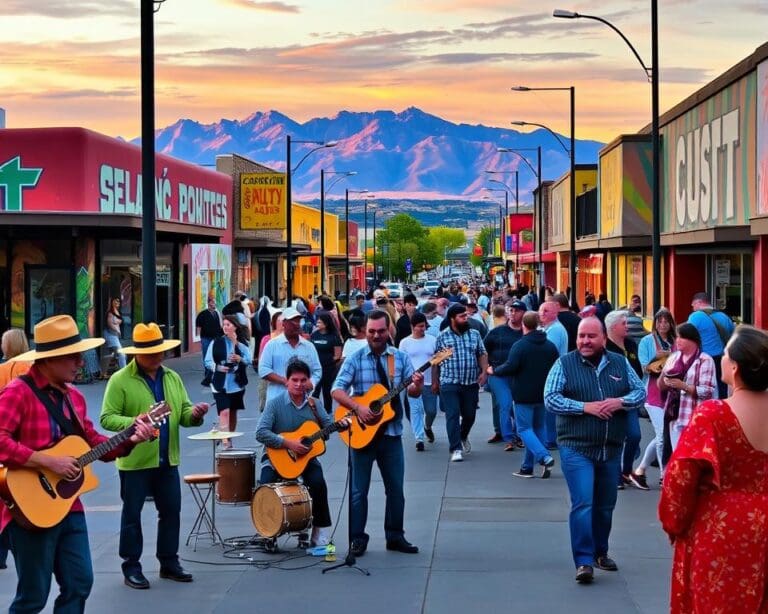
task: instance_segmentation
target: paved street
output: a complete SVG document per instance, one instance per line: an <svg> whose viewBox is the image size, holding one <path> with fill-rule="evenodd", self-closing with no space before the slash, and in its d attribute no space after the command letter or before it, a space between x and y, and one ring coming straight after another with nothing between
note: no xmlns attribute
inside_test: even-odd
<svg viewBox="0 0 768 614"><path fill-rule="evenodd" d="M667 611L670 549L656 519L658 473L650 473L651 493L630 489L620 493L614 520L611 553L621 568L618 573L597 571L593 586L576 585L568 538L568 490L557 466L550 481L517 479L510 474L519 466L521 452L505 453L502 446L484 443L492 431L489 394L481 394L481 406L471 440L474 448L463 463L449 463L444 423L440 416L435 429L438 440L423 453L416 452L410 432L404 439L406 451L406 537L422 549L416 556L385 551L383 533L384 492L379 478L372 484L368 530L372 537L367 554L357 561L371 573L370 578L345 568L322 576L322 559L296 556L296 538L281 538L280 554L267 554L253 550L227 551L201 542L196 552L183 546L183 542L194 518L194 503L188 490L183 490L182 545L183 565L195 574L194 584L182 585L157 578L158 563L153 557L155 532L151 502L144 512L145 541L144 570L152 585L150 591L136 591L123 586L118 549L120 506L117 472L113 465L97 464L102 487L85 497L96 580L88 606L89 612L188 614L251 612L359 612L364 608L366 614L462 613L483 608L493 611L567 611L574 614L600 611L657 613ZM346 447L334 436L322 461L329 489L332 516L338 514L346 478ZM254 535L249 507L217 506L217 523L224 538ZM181 473L210 472L212 451L209 443L183 439ZM210 400L210 392L200 387L199 355L168 362L183 375L193 400ZM256 411L245 411L240 425L247 435L236 441L237 448L255 447ZM0 572L0 604L9 604L15 588L15 572L11 569ZM89 401L90 415L97 420L104 383L81 387ZM335 539L341 560L347 544L345 504ZM255 407L255 384L248 389L247 405ZM649 440L650 424L644 421L643 446ZM210 428L210 415L203 429L186 429L184 436Z"/></svg>

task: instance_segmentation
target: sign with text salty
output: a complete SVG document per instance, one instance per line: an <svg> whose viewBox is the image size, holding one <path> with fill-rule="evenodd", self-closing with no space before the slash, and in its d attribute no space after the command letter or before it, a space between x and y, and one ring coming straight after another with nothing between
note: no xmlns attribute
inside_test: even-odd
<svg viewBox="0 0 768 614"><path fill-rule="evenodd" d="M96 214L141 216L143 207L141 160L141 148L82 128L0 129L0 213L92 213ZM154 197L157 220L224 230L228 228L229 206L232 190L231 179L226 175L159 154L156 158L156 169Z"/></svg>
<svg viewBox="0 0 768 614"><path fill-rule="evenodd" d="M748 224L756 205L756 143L755 134L757 97L756 88L756 76L754 72L735 82L661 128L664 147L663 181L664 201L662 208L662 230L667 233L716 227Z"/></svg>
<svg viewBox="0 0 768 614"><path fill-rule="evenodd" d="M286 204L287 198L286 175L282 173L242 173L240 177L240 228L245 230L286 229Z"/></svg>

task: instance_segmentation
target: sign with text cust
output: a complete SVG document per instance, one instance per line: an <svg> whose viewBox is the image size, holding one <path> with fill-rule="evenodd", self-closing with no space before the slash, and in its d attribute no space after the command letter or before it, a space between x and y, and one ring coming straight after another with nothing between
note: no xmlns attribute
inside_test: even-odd
<svg viewBox="0 0 768 614"><path fill-rule="evenodd" d="M661 128L663 143L663 177L662 231L668 233L726 226L746 225L756 208L756 110L757 104L756 73L752 72L722 90Z"/></svg>
<svg viewBox="0 0 768 614"><path fill-rule="evenodd" d="M281 230L286 228L286 206L287 196L286 175L282 173L242 173L240 177L240 229L248 230L277 229Z"/></svg>

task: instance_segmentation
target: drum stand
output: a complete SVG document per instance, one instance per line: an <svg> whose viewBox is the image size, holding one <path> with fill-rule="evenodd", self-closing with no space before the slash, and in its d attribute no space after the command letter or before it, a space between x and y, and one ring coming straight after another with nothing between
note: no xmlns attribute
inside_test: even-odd
<svg viewBox="0 0 768 614"><path fill-rule="evenodd" d="M347 449L348 481L347 485L348 521L348 549L344 561L333 566L327 567L322 570L323 575L327 572L346 567L354 569L367 576L370 576L370 572L366 569L357 566L356 562L356 558L351 549L352 545L352 511L351 507L352 485L352 452L351 431L348 427L347 432L348 436Z"/></svg>

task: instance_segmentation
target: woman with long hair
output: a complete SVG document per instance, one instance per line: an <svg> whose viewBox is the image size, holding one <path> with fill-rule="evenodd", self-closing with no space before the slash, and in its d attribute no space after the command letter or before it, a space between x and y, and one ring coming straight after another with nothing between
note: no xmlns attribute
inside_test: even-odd
<svg viewBox="0 0 768 614"><path fill-rule="evenodd" d="M216 405L221 430L232 432L236 430L237 422L237 412L245 408L244 401L245 386L248 382L246 374L247 366L253 362L248 345L242 339L243 332L236 315L224 315L222 324L223 334L210 344L205 359L206 367L213 373L211 387ZM232 446L230 439L223 439L222 446L229 450Z"/></svg>
<svg viewBox="0 0 768 614"><path fill-rule="evenodd" d="M8 362L12 358L28 351L29 347L28 341L23 330L15 328L4 331L0 340L0 347L2 350L2 364L0 364L0 390L11 380L27 372L33 363L26 361L18 361Z"/></svg>
<svg viewBox="0 0 768 614"><path fill-rule="evenodd" d="M765 418L768 396L768 334L743 324L737 328L726 346L722 359L722 381L730 386L731 394L726 400L707 400L697 407L680 438L666 470L659 507L660 521L674 546L670 611L674 614L707 614L713 612L766 612L768 608L768 565L765 555L768 545L768 422Z"/></svg>
<svg viewBox="0 0 768 614"><path fill-rule="evenodd" d="M317 315L316 329L310 336L310 341L317 351L322 368L322 375L321 380L314 389L313 396L318 397L322 390L323 406L330 413L332 406L331 388L336 375L338 364L341 358L342 346L342 341L333 319L329 313L324 312Z"/></svg>
<svg viewBox="0 0 768 614"><path fill-rule="evenodd" d="M664 405L658 383L659 377L666 360L675 349L676 331L675 321L670 311L663 307L654 315L651 334L644 336L638 346L638 354L646 387L646 398L645 407L655 432L655 437L647 446L640 463L630 475L630 480L634 486L643 490L649 490L645 473L653 460L657 459L662 479L664 471L663 459L664 431Z"/></svg>
<svg viewBox="0 0 768 614"><path fill-rule="evenodd" d="M702 351L700 334L694 325L687 322L677 326L676 351L669 356L658 380L659 388L665 400L665 451L664 458L665 462L677 446L682 433L688 425L698 404L714 397L717 389L714 360Z"/></svg>
<svg viewBox="0 0 768 614"><path fill-rule="evenodd" d="M123 322L121 311L121 299L116 297L109 300L109 307L105 315L103 335L106 341L106 347L116 355L118 363L118 367L122 368L126 366L126 355L119 351L121 347L120 339L122 335L121 330L121 326Z"/></svg>

